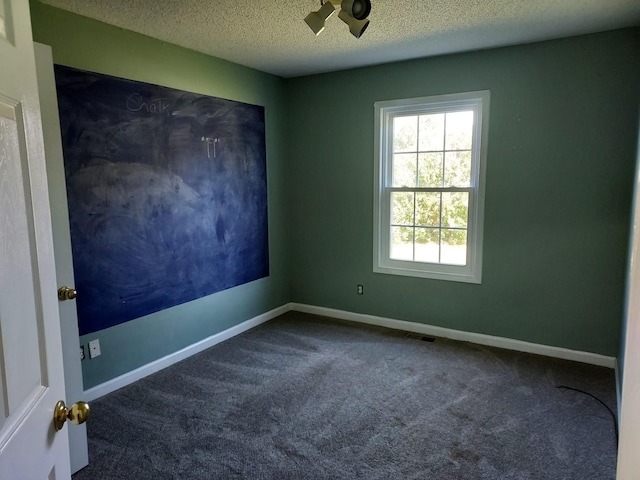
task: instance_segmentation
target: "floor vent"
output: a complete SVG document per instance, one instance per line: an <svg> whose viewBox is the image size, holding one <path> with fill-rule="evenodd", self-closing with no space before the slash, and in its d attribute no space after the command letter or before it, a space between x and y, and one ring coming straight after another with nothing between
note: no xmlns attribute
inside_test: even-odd
<svg viewBox="0 0 640 480"><path fill-rule="evenodd" d="M409 332L404 335L408 338L419 340L427 342L434 342L436 338L426 336L416 333Z"/></svg>

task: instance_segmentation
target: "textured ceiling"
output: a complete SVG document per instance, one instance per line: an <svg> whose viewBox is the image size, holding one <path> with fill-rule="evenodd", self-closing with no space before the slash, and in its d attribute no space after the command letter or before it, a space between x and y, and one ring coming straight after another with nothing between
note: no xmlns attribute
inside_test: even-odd
<svg viewBox="0 0 640 480"><path fill-rule="evenodd" d="M302 20L308 13L320 7L320 0L270 0L257 2L253 0L40 0L44 3L113 25L283 77L292 77L406 59L523 43L640 25L640 0L373 0L369 27L360 39L355 39L335 13L328 21L326 28L317 38Z"/></svg>

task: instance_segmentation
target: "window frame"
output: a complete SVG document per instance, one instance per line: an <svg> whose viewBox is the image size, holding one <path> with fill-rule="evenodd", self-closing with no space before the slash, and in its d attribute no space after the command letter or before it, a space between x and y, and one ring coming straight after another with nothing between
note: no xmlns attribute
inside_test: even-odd
<svg viewBox="0 0 640 480"><path fill-rule="evenodd" d="M379 273L481 284L482 270L485 183L486 173L490 91L489 90L374 102L375 118L374 217L374 246L373 271ZM393 117L400 116L453 112L461 110L474 110L474 116L470 187L423 188L419 187L404 188L392 186L393 146ZM469 214L467 228L467 264L463 266L390 259L391 214L390 201L392 191L460 191L469 192Z"/></svg>

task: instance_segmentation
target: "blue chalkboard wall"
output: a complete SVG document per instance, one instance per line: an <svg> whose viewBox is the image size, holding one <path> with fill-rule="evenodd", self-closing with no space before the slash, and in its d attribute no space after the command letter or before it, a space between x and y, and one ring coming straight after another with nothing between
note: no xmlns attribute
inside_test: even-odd
<svg viewBox="0 0 640 480"><path fill-rule="evenodd" d="M75 280L79 294L77 301L80 335L87 334L269 275L265 134L264 107L256 106L55 65L55 70L65 163Z"/></svg>

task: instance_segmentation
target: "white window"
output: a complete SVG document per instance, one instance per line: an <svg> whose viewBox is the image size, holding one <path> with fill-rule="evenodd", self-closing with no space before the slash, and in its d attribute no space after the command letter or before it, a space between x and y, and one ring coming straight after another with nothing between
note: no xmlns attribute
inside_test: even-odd
<svg viewBox="0 0 640 480"><path fill-rule="evenodd" d="M374 272L476 283L481 283L484 193L489 103L489 91L474 92L381 102L375 102L376 167L375 171L374 238Z"/></svg>

